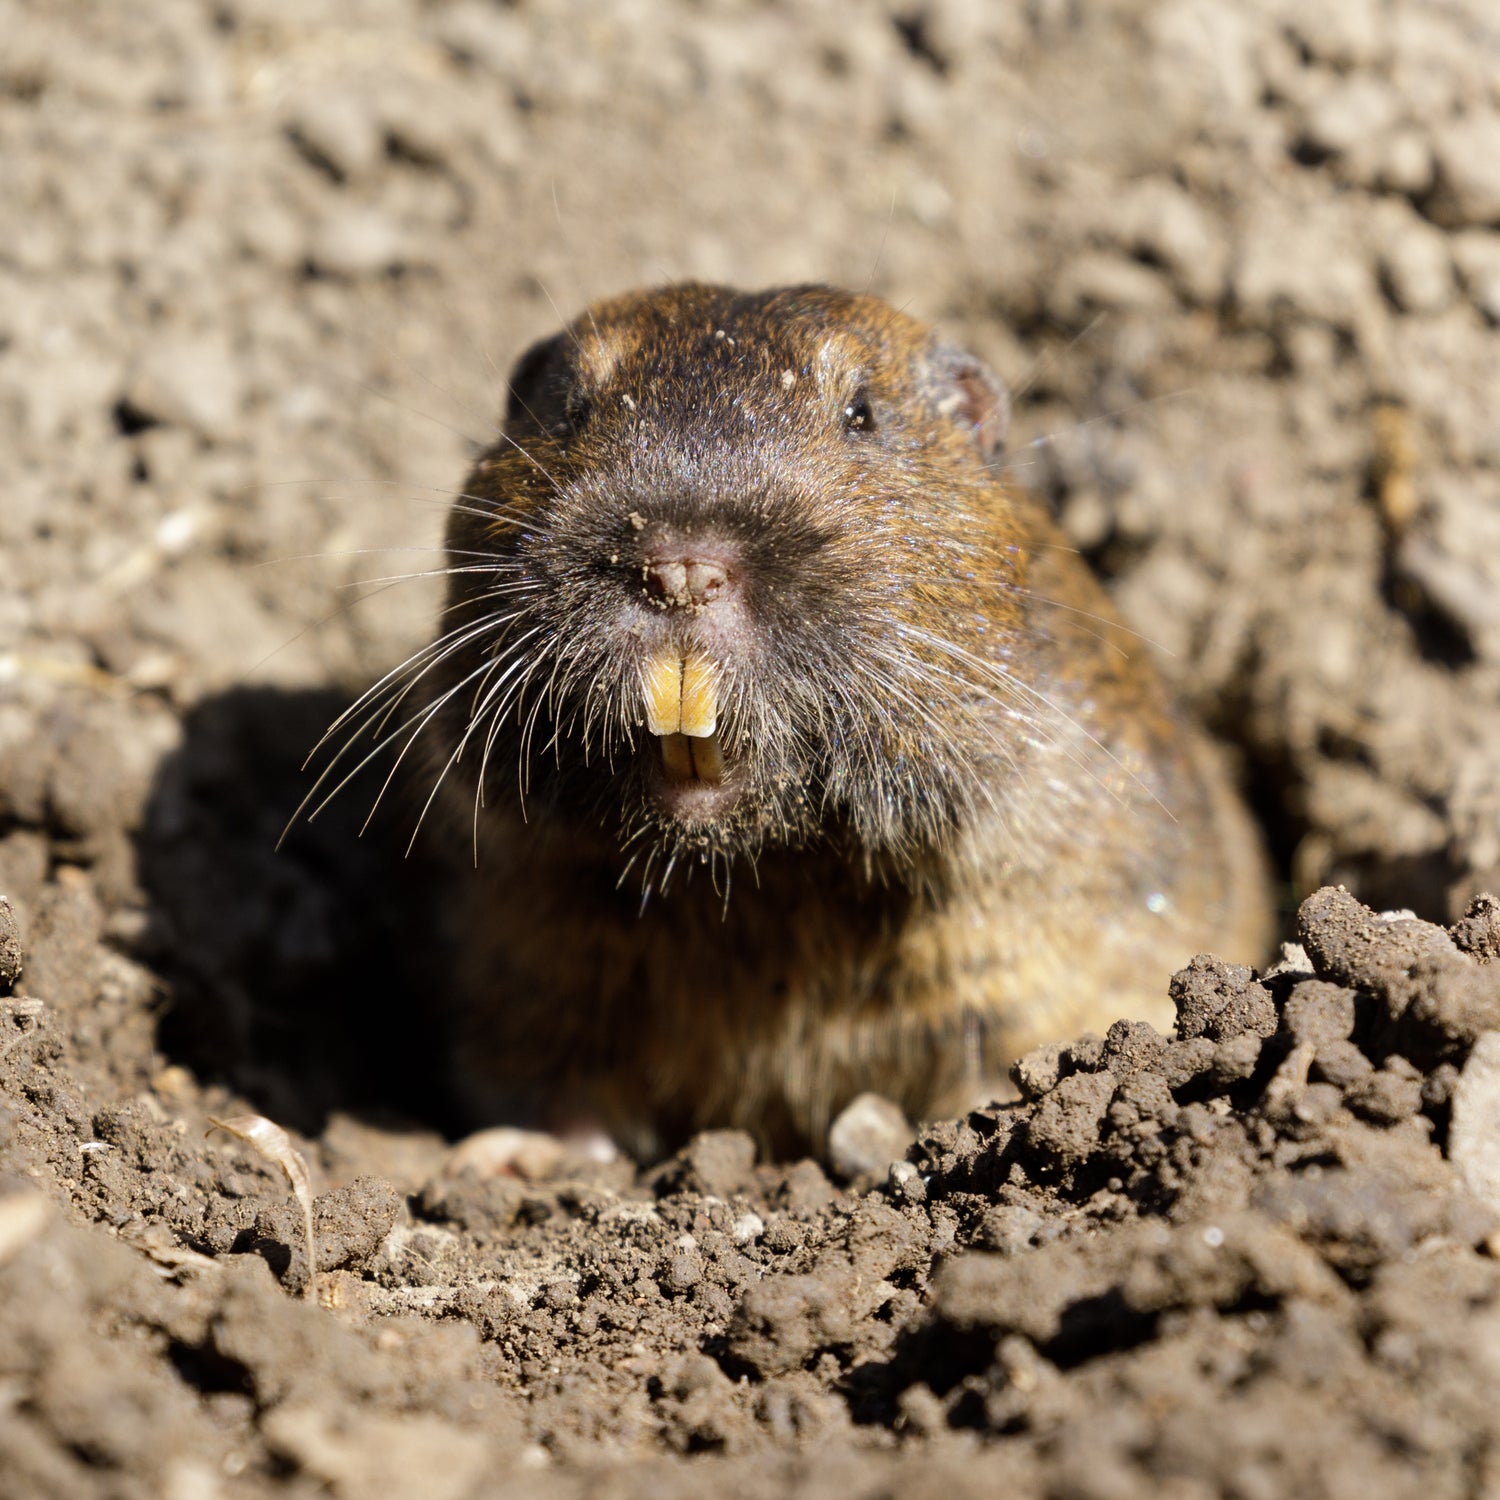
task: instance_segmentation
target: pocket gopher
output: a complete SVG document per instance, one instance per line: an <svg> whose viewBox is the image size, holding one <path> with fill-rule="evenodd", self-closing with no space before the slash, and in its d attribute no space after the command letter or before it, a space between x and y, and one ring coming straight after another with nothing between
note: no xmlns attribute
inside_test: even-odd
<svg viewBox="0 0 1500 1500"><path fill-rule="evenodd" d="M1008 481L1003 453L1009 402L981 362L877 298L811 285L751 294L690 283L606 300L524 354L512 373L502 436L478 461L448 523L449 592L439 638L387 685L425 744L430 812L461 859L443 899L453 914L455 1071L480 1121L551 1125L585 1118L647 1156L708 1125L747 1127L776 1153L820 1146L832 1116L859 1091L879 1091L919 1118L966 1108L997 1088L1021 1051L1129 1016L1168 1021L1167 977L1200 947L1257 959L1271 935L1266 867L1254 829L1205 735L1170 700L1150 657L1040 506Z"/></svg>

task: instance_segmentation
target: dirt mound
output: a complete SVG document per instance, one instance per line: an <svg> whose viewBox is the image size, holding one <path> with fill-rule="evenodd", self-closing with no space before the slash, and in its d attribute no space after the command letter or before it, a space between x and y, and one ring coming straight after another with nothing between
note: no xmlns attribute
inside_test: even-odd
<svg viewBox="0 0 1500 1500"><path fill-rule="evenodd" d="M1408 917L1379 917L1331 887L1302 904L1301 939L1266 977L1201 956L1174 978L1177 1036L1135 1022L1029 1055L1015 1069L1024 1100L930 1128L875 1188L838 1189L815 1163L756 1165L753 1141L735 1131L706 1134L657 1169L566 1167L545 1181L434 1175L420 1188L359 1172L365 1158L404 1146L407 1172L433 1171L441 1146L334 1122L320 1141L319 1167L346 1182L316 1199L320 1309L293 1299L309 1276L300 1220L277 1177L239 1142L200 1145L206 1101L170 1066L133 1100L97 1105L65 1081L93 1072L77 1018L41 1002L9 1001L3 1059L9 1175L0 1206L1 1366L24 1398L11 1410L3 1453L17 1494L213 1493L226 1473L252 1492L317 1481L342 1494L589 1493L600 1465L620 1465L611 1493L644 1494L682 1483L668 1455L721 1455L724 1492L754 1494L765 1484L916 1485L906 1461L922 1453L967 1494L997 1477L1066 1494L1462 1494L1491 1469L1493 1345L1500 1322L1500 1068L1496 906L1480 902L1451 933ZM59 911L33 962L59 964L90 945L88 892L74 890L71 921Z"/></svg>
<svg viewBox="0 0 1500 1500"><path fill-rule="evenodd" d="M1492 1405L1500 1189L1499 919L1500 701L1500 438L1491 393L1500 293L1500 36L1486 0L982 5L652 7L172 0L133 11L29 3L0 20L0 557L0 1411L0 1491L23 1496L778 1494L1135 1496L1462 1495L1500 1486ZM1048 496L1177 682L1236 753L1279 866L1301 946L1264 976L1183 954L1175 1038L1130 1023L1029 1056L1016 1071L1022 1102L927 1127L907 1160L842 1183L813 1163L759 1164L746 1137L710 1134L656 1167L568 1165L534 1183L442 1177L451 1118L432 1040L425 847L398 798L359 836L380 779L360 778L276 851L322 728L431 630L441 517L498 405L499 367L588 298L674 275L865 284L973 345L1017 390L1016 475ZM254 1108L299 1131L319 1185L317 1307L298 1214L277 1171L207 1122Z"/></svg>

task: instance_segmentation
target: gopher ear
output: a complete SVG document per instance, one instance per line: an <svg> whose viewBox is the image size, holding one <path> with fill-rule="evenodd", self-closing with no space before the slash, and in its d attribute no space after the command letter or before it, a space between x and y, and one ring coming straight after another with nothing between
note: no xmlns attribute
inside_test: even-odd
<svg viewBox="0 0 1500 1500"><path fill-rule="evenodd" d="M1005 387L993 373L973 355L955 345L939 344L935 354L935 363L941 383L939 408L942 413L970 430L983 461L989 463L1002 451L1010 422L1010 402Z"/></svg>
<svg viewBox="0 0 1500 1500"><path fill-rule="evenodd" d="M515 363L508 379L504 413L506 431L553 432L566 423L566 406L573 379L570 363L570 344L567 334L558 334L533 344Z"/></svg>

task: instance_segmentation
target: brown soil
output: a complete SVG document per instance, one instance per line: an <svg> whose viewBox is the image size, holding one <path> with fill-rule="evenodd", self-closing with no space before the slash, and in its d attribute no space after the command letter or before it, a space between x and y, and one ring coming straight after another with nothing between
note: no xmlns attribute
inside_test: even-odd
<svg viewBox="0 0 1500 1500"><path fill-rule="evenodd" d="M1500 905L1474 896L1500 887L1500 426L1493 415L1500 313L1500 34L1488 0L1292 0L838 6L243 0L111 8L34 0L0 9L0 893L0 1366L0 1493L24 1497L767 1495L1148 1497L1457 1496L1500 1492ZM451 1118L435 1061L424 851L398 798L358 837L379 780L357 783L274 850L306 784L299 763L331 718L430 632L435 581L365 582L433 567L444 506L498 408L499 367L587 298L676 275L866 284L973 344L1019 391L1015 464L1103 572L1178 684L1238 754L1303 944L1268 977L1183 954L1174 1039L1129 1024L1031 1056L1018 1071L1023 1101L926 1128L908 1163L844 1184L813 1163L757 1164L748 1138L709 1134L666 1165L564 1166L540 1182L441 1177ZM207 1120L256 1109L299 1133L319 1190L316 1303L297 1210L279 1173Z"/></svg>

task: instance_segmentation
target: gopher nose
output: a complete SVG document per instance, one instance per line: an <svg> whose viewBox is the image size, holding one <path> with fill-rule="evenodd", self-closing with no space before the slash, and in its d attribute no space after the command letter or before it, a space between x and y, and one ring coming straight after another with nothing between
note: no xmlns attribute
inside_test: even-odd
<svg viewBox="0 0 1500 1500"><path fill-rule="evenodd" d="M677 608L700 607L727 593L729 586L729 571L723 563L712 559L675 556L648 560L643 567L643 576L648 594L668 607Z"/></svg>

